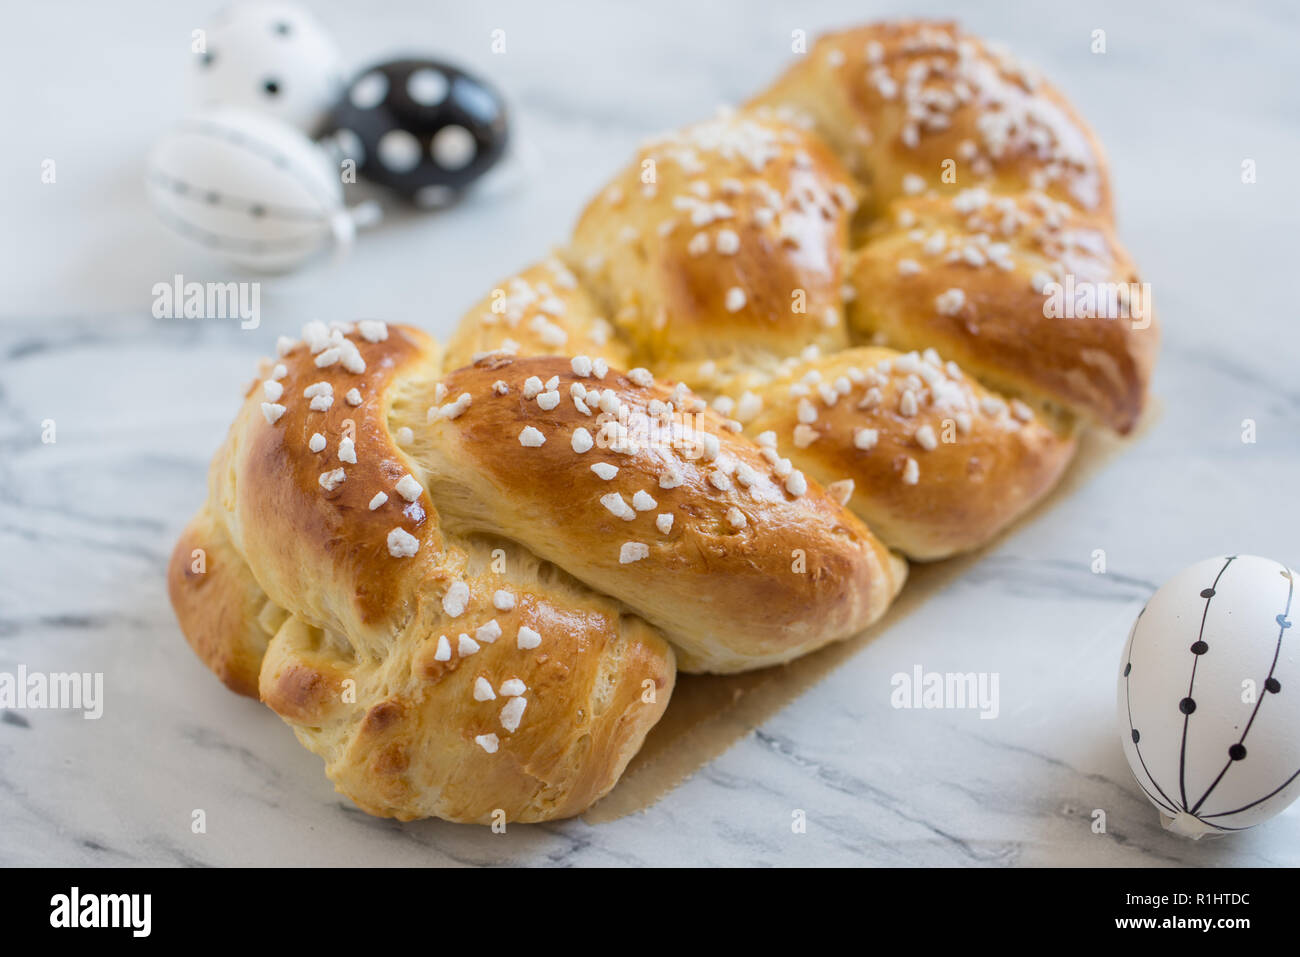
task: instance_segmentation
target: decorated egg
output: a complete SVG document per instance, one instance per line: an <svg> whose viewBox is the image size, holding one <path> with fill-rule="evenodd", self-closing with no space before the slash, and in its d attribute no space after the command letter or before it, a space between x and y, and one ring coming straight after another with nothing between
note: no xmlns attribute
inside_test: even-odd
<svg viewBox="0 0 1300 957"><path fill-rule="evenodd" d="M312 136L317 132L344 87L344 72L338 48L316 19L304 8L292 3L242 3L224 9L214 17L195 46L192 101L197 110L226 105L265 112Z"/></svg>
<svg viewBox="0 0 1300 957"><path fill-rule="evenodd" d="M379 64L361 72L329 115L329 133L343 155L355 160L357 171L369 181L386 186L420 206L445 206L496 163L507 146L507 112L502 98L486 83L460 69L434 60L406 59Z"/></svg>
<svg viewBox="0 0 1300 957"><path fill-rule="evenodd" d="M295 267L329 244L350 242L356 225L345 206L339 170L322 150L295 129L269 117L241 109L223 108L193 116L162 137L148 157L146 180L151 199L161 219L179 235L232 262L257 269L277 272Z"/></svg>
<svg viewBox="0 0 1300 957"><path fill-rule="evenodd" d="M1165 828L1192 838L1244 830L1278 814L1300 794L1300 660L1293 626L1297 573L1278 562L1256 556L1234 555L1208 559L1182 570L1152 596L1134 624L1125 647L1118 681L1118 710L1125 754L1139 785L1161 813Z"/></svg>

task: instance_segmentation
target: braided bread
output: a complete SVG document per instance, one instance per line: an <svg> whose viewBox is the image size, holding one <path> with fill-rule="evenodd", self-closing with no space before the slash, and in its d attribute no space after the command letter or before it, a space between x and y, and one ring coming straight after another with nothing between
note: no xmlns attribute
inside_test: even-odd
<svg viewBox="0 0 1300 957"><path fill-rule="evenodd" d="M463 317L444 350L419 330L376 322L312 324L265 363L210 471L209 499L179 539L168 576L172 602L192 648L233 691L261 697L321 757L335 786L371 814L470 821L545 820L579 813L611 788L667 704L677 671L734 672L783 662L863 630L882 615L906 579L906 560L935 560L985 544L1042 498L1065 470L1088 423L1128 432L1141 413L1158 338L1152 321L1048 318L1042 293L1049 282L1133 283L1137 274L1112 232L1106 165L1093 136L1054 89L952 24L906 21L829 35L753 103L652 142L587 205L567 246L502 283ZM954 159L960 186L943 174Z"/></svg>

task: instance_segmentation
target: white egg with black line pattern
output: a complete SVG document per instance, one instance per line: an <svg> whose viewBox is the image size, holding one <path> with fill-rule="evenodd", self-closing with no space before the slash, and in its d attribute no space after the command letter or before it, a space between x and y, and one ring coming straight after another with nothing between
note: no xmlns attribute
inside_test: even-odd
<svg viewBox="0 0 1300 957"><path fill-rule="evenodd" d="M344 69L340 50L324 28L306 8L294 3L239 3L221 9L204 24L193 42L193 73L189 98L194 109L230 106L256 110L291 124L308 136L315 135L344 87Z"/></svg>
<svg viewBox="0 0 1300 957"><path fill-rule="evenodd" d="M1159 809L1164 827L1193 839L1245 830L1278 814L1300 795L1300 652L1293 624L1299 604L1297 572L1274 560L1248 555L1226 555L1201 561L1178 573L1155 592L1135 621L1124 649L1118 680L1118 715L1125 757L1148 800Z"/></svg>
<svg viewBox="0 0 1300 957"><path fill-rule="evenodd" d="M328 247L340 253L349 247L359 226L366 226L378 219L375 203L346 208L340 170L328 154L292 127L251 110L220 108L193 115L162 136L148 155L146 175L148 194L161 220L178 235L225 260L259 271L280 272L295 268Z"/></svg>

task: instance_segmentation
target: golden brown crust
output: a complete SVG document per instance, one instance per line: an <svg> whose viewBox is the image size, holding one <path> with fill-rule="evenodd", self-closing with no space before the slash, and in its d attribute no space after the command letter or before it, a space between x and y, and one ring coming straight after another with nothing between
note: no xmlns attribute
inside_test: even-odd
<svg viewBox="0 0 1300 957"><path fill-rule="evenodd" d="M571 363L557 358L490 358L444 377L448 395L471 395L469 407L456 417L434 417L418 459L448 527L489 532L516 540L596 588L623 601L661 629L679 649L684 670L735 671L783 661L859 631L879 617L903 583L903 568L858 520L790 466L770 463L753 441L728 429L725 420L684 391L612 370L602 377L575 374ZM597 465L618 469L608 480L592 469ZM528 395L549 382L553 389Z"/></svg>
<svg viewBox="0 0 1300 957"><path fill-rule="evenodd" d="M898 201L873 229L865 246L858 252L851 279L856 292L849 319L861 336L876 336L902 350L934 348L978 378L1035 402L1055 405L1124 433L1132 429L1144 405L1159 338L1147 288L1139 282L1136 269L1109 227L1039 193L1008 197L973 188L951 197L928 196ZM1112 290L1119 296L1111 313L1068 316L1065 299L1086 306L1080 295L1090 291L1104 296Z"/></svg>
<svg viewBox="0 0 1300 957"><path fill-rule="evenodd" d="M794 463L821 482L848 497L848 505L884 543L914 559L933 560L983 545L1041 498L1055 483L1072 456L1075 440L1024 405L992 394L932 352L904 354L884 348L860 348L801 363L761 391L765 408L746 428L752 434L773 433Z"/></svg>
<svg viewBox="0 0 1300 957"><path fill-rule="evenodd" d="M1058 91L1009 54L965 32L951 21L906 20L876 24L826 35L767 90L752 100L749 107L777 114L790 112L810 118L819 135L831 143L853 172L869 184L870 209L878 216L893 200L923 187L948 193L979 184L1005 194L1034 188L1108 219L1111 209L1107 164L1097 138ZM942 177L950 166L955 180Z"/></svg>
<svg viewBox="0 0 1300 957"><path fill-rule="evenodd" d="M791 125L739 114L721 116L650 143L587 207L576 226L569 255L582 278L613 311L617 326L658 374L675 374L668 363L768 350L787 355L813 342L830 349L847 345L839 299L849 218L856 203L854 190L839 162L821 142Z"/></svg>
<svg viewBox="0 0 1300 957"><path fill-rule="evenodd" d="M448 573L437 564L444 544L427 496L408 502L395 492L395 485L411 468L387 431L388 386L398 374L433 373L437 359L436 346L418 330L390 326L386 340L368 344L354 332L340 338L364 354L365 371L349 372L340 360L321 368L316 361L336 345L313 352L301 341L280 358L285 375L252 384L225 444L211 464L209 506L270 600L316 625L348 636L362 654L379 655L391 636L393 620L406 614L417 583L444 581ZM417 539L420 551L409 561L394 562L386 541L395 528ZM265 381L279 385L280 418L269 424L263 407L269 405ZM351 436L356 462L345 462L344 439ZM389 498L373 511L368 505L379 491ZM353 407L347 397L354 388L362 403ZM324 446L313 452L313 436ZM342 475L341 483L321 478Z"/></svg>
<svg viewBox="0 0 1300 957"><path fill-rule="evenodd" d="M568 267L555 258L532 266L498 284L488 295L464 314L446 348L442 365L449 370L471 364L485 354L496 352L523 355L601 355L613 364L629 368L627 347L613 336L613 329L594 298Z"/></svg>
<svg viewBox="0 0 1300 957"><path fill-rule="evenodd" d="M436 346L416 330L374 324L331 331L316 325L256 382L211 469L210 500L182 538L172 562L171 589L179 619L196 651L232 688L261 696L325 762L338 788L372 813L408 818L429 815L486 822L498 809L510 820L541 820L578 813L610 788L665 706L676 674L672 650L652 628L508 542L488 548L442 531L428 494L410 473L419 470L398 445L389 421L401 418L412 382L432 382L438 365ZM206 574L191 574L186 560L196 546L208 550ZM481 676L493 690L476 697Z"/></svg>
<svg viewBox="0 0 1300 957"><path fill-rule="evenodd" d="M184 634L197 655L231 691L256 698L259 666L269 638L259 619L269 601L240 555L234 550L225 531L206 506L195 515L178 540L169 563L167 589Z"/></svg>
<svg viewBox="0 0 1300 957"><path fill-rule="evenodd" d="M369 813L407 820L428 816L490 824L497 813L509 822L549 820L579 814L611 788L668 702L674 681L673 652L649 626L621 613L615 603L566 582L508 543L493 543L504 570L479 569L466 577L471 589L467 610L454 621L429 606L395 637L393 648L385 658L355 660L341 644L294 616L273 639L260 675L262 700L289 722L305 745L323 758L337 788ZM503 634L470 654L462 654L459 635L480 636L491 621ZM515 698L526 702L515 731L507 731L506 709ZM467 543L469 565L489 563L484 542ZM529 627L539 636L537 649L520 649L516 636ZM515 598L515 607L503 611L492 604L495 593L505 590ZM438 660L441 637L452 650L448 660ZM481 742L492 735L491 753Z"/></svg>

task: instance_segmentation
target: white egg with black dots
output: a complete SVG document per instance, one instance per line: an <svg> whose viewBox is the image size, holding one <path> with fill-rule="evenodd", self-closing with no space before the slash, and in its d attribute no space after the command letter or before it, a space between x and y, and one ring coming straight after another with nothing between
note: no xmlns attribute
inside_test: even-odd
<svg viewBox="0 0 1300 957"><path fill-rule="evenodd" d="M195 109L229 106L259 111L292 125L305 135L315 135L344 88L345 78L342 56L333 39L309 11L295 3L237 3L218 12L196 37L190 101Z"/></svg>
<svg viewBox="0 0 1300 957"><path fill-rule="evenodd" d="M1124 649L1118 683L1118 713L1125 755L1138 783L1170 831L1195 839L1245 830L1278 815L1300 795L1300 655L1296 648L1297 572L1278 562L1257 556L1227 555L1200 561L1177 574L1157 590L1136 619Z"/></svg>

